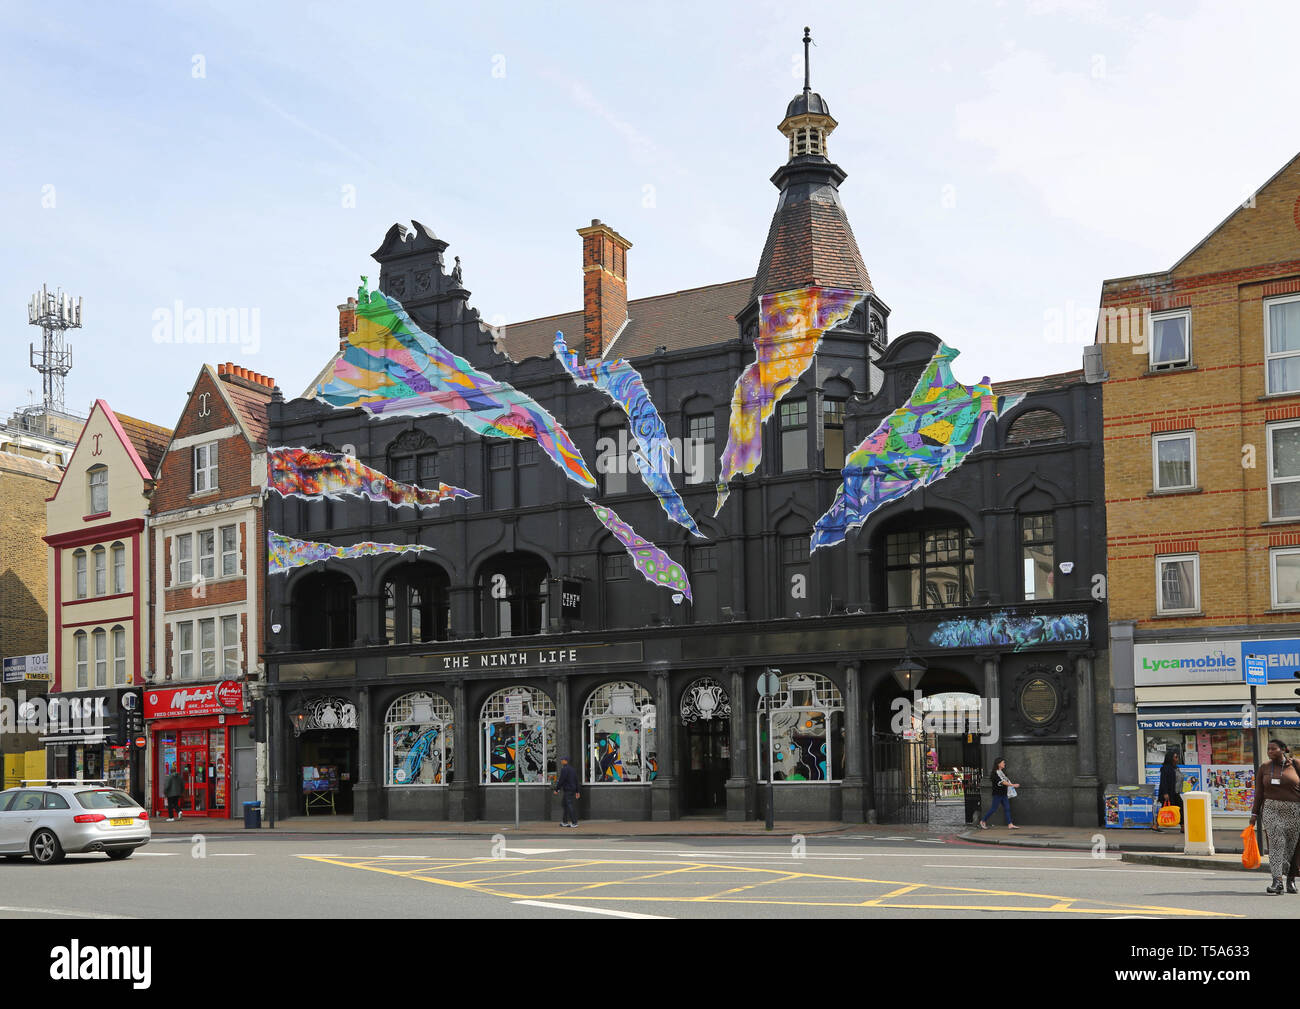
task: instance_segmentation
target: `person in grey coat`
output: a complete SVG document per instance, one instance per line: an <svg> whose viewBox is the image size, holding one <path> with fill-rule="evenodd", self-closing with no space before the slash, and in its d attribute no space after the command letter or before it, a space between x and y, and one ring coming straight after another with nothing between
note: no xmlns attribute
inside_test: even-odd
<svg viewBox="0 0 1300 1009"><path fill-rule="evenodd" d="M163 793L166 800L168 816L166 821L171 822L184 816L179 807L179 800L183 790L182 779L174 764L172 769L165 779Z"/></svg>

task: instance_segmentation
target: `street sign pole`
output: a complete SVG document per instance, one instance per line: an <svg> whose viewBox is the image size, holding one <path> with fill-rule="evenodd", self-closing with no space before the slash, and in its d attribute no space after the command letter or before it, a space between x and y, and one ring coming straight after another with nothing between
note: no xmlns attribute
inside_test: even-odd
<svg viewBox="0 0 1300 1009"><path fill-rule="evenodd" d="M520 812L519 767L520 754L519 749L519 723L515 724L514 773L515 820L515 828L518 830L520 826Z"/></svg>
<svg viewBox="0 0 1300 1009"><path fill-rule="evenodd" d="M767 712L767 736L766 745L768 766L766 816L765 828L769 831L774 830L774 748L772 736L772 710L773 699L779 688L779 670L768 668L759 676L758 687L760 698L764 699ZM761 770L761 761L758 768Z"/></svg>
<svg viewBox="0 0 1300 1009"><path fill-rule="evenodd" d="M1257 775L1260 764L1259 743L1259 730L1260 726L1257 697L1257 686L1267 684L1267 666L1264 658L1251 654L1245 657L1244 674L1249 685L1250 699L1251 745L1253 773ZM1261 816L1256 823L1257 844L1260 850L1264 851L1264 836ZM1260 783L1256 780L1254 788L1258 788Z"/></svg>

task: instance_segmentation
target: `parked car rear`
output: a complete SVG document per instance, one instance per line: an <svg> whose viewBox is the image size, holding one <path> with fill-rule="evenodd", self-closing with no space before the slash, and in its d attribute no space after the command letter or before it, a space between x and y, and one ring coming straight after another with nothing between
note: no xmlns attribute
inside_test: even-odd
<svg viewBox="0 0 1300 1009"><path fill-rule="evenodd" d="M21 786L0 792L0 856L7 860L17 860L29 855L42 865L61 862L67 854L103 852L112 860L124 859L152 838L148 814L129 794L104 782L41 779L41 783L24 781Z"/></svg>

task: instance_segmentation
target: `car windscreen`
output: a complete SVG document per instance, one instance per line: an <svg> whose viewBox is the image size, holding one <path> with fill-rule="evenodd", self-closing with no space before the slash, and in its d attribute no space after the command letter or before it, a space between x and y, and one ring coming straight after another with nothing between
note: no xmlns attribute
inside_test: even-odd
<svg viewBox="0 0 1300 1009"><path fill-rule="evenodd" d="M118 790L104 789L77 792L76 796L81 806L87 809L101 809L131 807L136 807L137 803L126 793Z"/></svg>

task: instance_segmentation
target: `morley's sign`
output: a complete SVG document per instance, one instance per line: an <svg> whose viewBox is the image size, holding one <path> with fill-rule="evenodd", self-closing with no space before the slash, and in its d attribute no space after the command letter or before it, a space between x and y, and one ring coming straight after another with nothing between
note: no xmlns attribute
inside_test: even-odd
<svg viewBox="0 0 1300 1009"><path fill-rule="evenodd" d="M236 681L225 681L219 684L188 687L146 690L144 696L144 718L149 719L159 719L243 712L243 687Z"/></svg>

